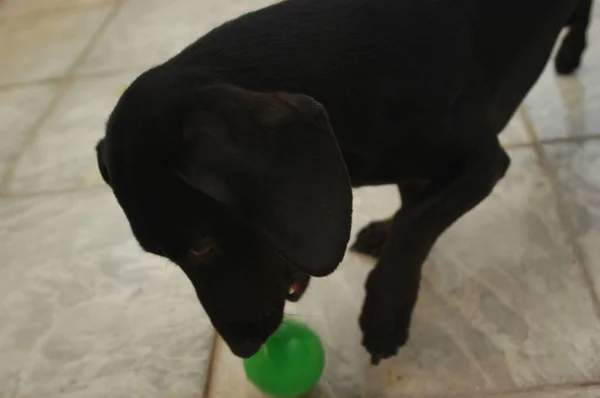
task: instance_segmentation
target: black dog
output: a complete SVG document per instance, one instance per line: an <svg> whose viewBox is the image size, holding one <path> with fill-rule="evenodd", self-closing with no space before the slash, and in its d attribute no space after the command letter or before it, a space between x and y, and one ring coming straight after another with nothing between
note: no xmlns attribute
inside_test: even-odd
<svg viewBox="0 0 600 398"><path fill-rule="evenodd" d="M120 99L107 124L106 136L97 146L99 168L127 216L135 236L145 250L170 259L186 272L213 324L237 356L251 356L281 322L285 299L299 299L311 277L331 274L345 254L351 223L351 186L397 184L404 204L391 220L373 223L361 232L354 248L380 258L366 283L366 298L360 320L365 346L375 362L394 355L407 340L411 315L418 294L421 266L440 233L489 195L511 163L497 138L545 66L561 28L571 26L555 59L559 73L572 73L581 61L592 0L289 0L243 16L217 28L162 65L153 68L136 79Z"/></svg>

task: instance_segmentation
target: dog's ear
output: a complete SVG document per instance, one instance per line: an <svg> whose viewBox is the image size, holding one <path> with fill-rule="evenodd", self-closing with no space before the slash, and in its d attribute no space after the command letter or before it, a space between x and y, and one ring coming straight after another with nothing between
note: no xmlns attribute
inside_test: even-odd
<svg viewBox="0 0 600 398"><path fill-rule="evenodd" d="M352 205L352 193L347 170L324 108L307 96L284 93L256 93L225 85L207 87L196 95L184 124L182 135L183 162L179 174L194 188L222 203L243 217L265 234L283 257L301 271L314 276L324 276L334 271L343 258L350 233Z"/></svg>
<svg viewBox="0 0 600 398"><path fill-rule="evenodd" d="M97 143L96 148L97 162L102 177L105 182L110 185L110 183L108 171L104 161L104 151L105 141L106 140L102 139Z"/></svg>

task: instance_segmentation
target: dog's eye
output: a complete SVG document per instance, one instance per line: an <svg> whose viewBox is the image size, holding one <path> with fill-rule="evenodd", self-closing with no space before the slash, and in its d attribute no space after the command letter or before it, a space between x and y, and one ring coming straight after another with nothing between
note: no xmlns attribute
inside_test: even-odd
<svg viewBox="0 0 600 398"><path fill-rule="evenodd" d="M207 263L214 259L214 258L217 253L217 246L214 240L210 238L203 238L193 244L188 250L188 256L193 262Z"/></svg>

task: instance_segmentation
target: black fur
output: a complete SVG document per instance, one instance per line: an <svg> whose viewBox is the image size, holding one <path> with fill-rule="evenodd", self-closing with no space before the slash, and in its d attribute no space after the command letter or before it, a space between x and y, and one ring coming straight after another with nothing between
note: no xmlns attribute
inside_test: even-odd
<svg viewBox="0 0 600 398"><path fill-rule="evenodd" d="M289 0L243 16L208 33L172 59L140 76L125 92L109 119L106 135L97 146L99 168L127 216L136 237L145 250L172 259L187 274L216 329L239 357L252 355L281 322L285 297L298 300L311 277L330 274L342 259L349 238L351 211L351 186L397 184L404 203L392 219L370 225L360 233L354 249L380 257L366 284L366 298L360 321L366 347L375 363L396 353L408 338L410 319L419 288L421 266L440 233L489 195L511 163L497 137L544 68L561 28L570 26L555 64L560 73L572 73L580 63L590 11L589 0L359 0Z"/></svg>

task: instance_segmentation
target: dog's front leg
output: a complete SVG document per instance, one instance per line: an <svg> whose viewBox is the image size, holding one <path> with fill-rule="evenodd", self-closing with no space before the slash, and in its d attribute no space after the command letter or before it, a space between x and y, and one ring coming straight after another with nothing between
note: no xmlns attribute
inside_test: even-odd
<svg viewBox="0 0 600 398"><path fill-rule="evenodd" d="M592 0L578 0L577 5L567 24L569 28L568 33L564 36L556 56L555 63L555 68L558 74L565 75L573 73L580 65L582 56L587 45L587 32L590 21L590 17L592 5Z"/></svg>
<svg viewBox="0 0 600 398"><path fill-rule="evenodd" d="M363 344L371 355L373 364L377 364L382 359L393 356L408 338L411 316L417 297L420 282L421 266L439 235L456 220L486 198L507 169L510 162L508 155L500 146L497 140L494 136L492 142L479 148L444 177L430 182L419 198L405 203L394 217L388 242L383 249L379 262L367 278L366 287L366 296L360 319L360 325L363 332Z"/></svg>
<svg viewBox="0 0 600 398"><path fill-rule="evenodd" d="M359 231L357 238L351 249L356 252L379 258L389 238L393 223L394 217L389 218L389 219L374 221ZM398 186L402 202L402 206L406 206L410 203L419 198L423 191L427 183L426 181L414 182L404 182Z"/></svg>

